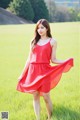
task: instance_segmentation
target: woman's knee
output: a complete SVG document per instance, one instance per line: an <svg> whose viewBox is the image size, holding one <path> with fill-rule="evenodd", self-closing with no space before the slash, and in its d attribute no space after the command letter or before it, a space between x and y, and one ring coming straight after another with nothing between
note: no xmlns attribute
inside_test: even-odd
<svg viewBox="0 0 80 120"><path fill-rule="evenodd" d="M38 100L40 96L39 92L37 91L33 93L33 96L34 100Z"/></svg>
<svg viewBox="0 0 80 120"><path fill-rule="evenodd" d="M43 93L43 97L45 102L48 103L50 99L50 97L49 93Z"/></svg>

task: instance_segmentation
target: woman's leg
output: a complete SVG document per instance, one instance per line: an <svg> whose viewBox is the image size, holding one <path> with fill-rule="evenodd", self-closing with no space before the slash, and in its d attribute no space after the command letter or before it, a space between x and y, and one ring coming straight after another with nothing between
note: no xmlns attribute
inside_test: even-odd
<svg viewBox="0 0 80 120"><path fill-rule="evenodd" d="M40 93L37 91L33 93L33 102L34 110L37 120L40 120Z"/></svg>
<svg viewBox="0 0 80 120"><path fill-rule="evenodd" d="M46 106L48 114L48 120L50 120L52 115L52 111L53 107L52 102L50 98L50 93L43 93L43 97L46 104Z"/></svg>

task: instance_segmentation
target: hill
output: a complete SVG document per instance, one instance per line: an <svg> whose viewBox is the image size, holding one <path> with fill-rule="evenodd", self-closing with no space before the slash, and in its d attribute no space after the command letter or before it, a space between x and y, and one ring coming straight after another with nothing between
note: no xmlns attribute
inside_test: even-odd
<svg viewBox="0 0 80 120"><path fill-rule="evenodd" d="M32 23L32 21L28 21L13 14L11 12L0 7L0 25L5 24L23 24Z"/></svg>

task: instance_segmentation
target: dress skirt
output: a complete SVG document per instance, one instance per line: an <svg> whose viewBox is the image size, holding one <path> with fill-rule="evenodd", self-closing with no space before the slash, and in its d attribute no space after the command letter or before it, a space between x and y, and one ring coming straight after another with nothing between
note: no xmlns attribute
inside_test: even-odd
<svg viewBox="0 0 80 120"><path fill-rule="evenodd" d="M46 63L32 63L29 65L29 69L27 70L25 74L22 78L18 83L17 88L18 91L24 92L26 93L27 92L32 94L33 92L38 91L41 93L42 92L46 93L48 92L56 86L59 82L62 75L62 73L64 73L70 70L70 69L73 65L73 58L70 58L70 59L63 63L55 66L51 66L50 64Z"/></svg>

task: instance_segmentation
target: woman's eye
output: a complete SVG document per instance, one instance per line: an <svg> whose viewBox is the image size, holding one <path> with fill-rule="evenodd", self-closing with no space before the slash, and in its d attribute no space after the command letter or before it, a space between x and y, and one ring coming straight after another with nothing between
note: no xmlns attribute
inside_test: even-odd
<svg viewBox="0 0 80 120"><path fill-rule="evenodd" d="M44 29L44 27L39 27L41 28L37 28L40 29Z"/></svg>

